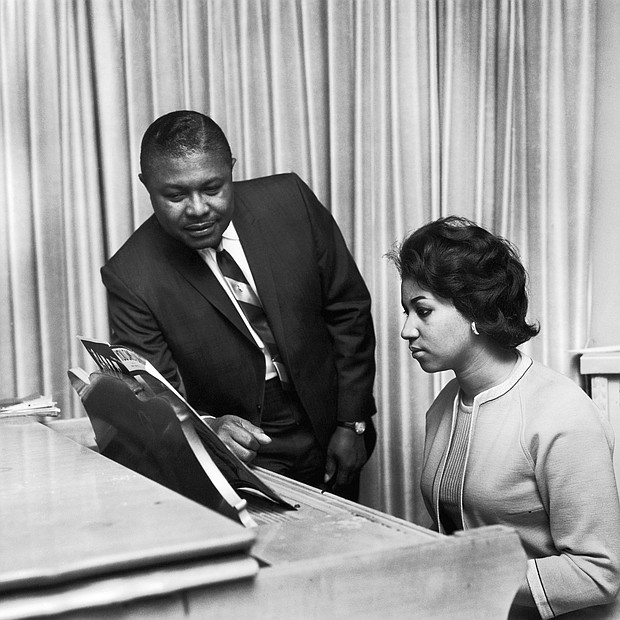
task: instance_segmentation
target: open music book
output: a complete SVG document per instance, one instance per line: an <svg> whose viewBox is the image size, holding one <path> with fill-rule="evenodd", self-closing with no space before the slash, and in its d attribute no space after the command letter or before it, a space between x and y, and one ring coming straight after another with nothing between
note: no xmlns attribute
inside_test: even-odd
<svg viewBox="0 0 620 620"><path fill-rule="evenodd" d="M242 489L258 492L270 500L288 509L295 508L270 487L226 446L205 420L157 370L150 362L128 348L89 338L79 337L83 345L101 369L89 375L80 368L69 369L69 379L78 393L91 420L97 443L101 453L183 494L239 521L250 528L256 524L247 509L247 502L235 492Z"/></svg>

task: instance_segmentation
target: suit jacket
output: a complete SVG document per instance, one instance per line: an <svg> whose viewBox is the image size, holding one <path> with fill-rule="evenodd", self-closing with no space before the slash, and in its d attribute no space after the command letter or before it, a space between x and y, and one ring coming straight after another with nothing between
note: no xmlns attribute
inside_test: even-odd
<svg viewBox="0 0 620 620"><path fill-rule="evenodd" d="M333 218L296 174L284 174L234 183L234 223L245 252L270 325L297 392L321 445L325 448L338 421L369 419L376 411L372 393L375 371L374 354L375 342L369 293ZM265 359L224 290L199 254L164 232L154 215L144 222L100 271L107 290L113 341L124 344L145 356L171 383L182 390L194 408L216 416L233 413L260 425L264 391Z"/></svg>

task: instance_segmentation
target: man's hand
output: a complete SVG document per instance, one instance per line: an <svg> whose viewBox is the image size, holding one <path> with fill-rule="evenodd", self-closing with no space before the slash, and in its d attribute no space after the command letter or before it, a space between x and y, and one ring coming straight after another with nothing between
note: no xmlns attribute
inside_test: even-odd
<svg viewBox="0 0 620 620"><path fill-rule="evenodd" d="M350 484L353 480L355 475L362 467L366 463L367 457L365 444L363 435L359 435L347 428L337 427L330 440L328 447L324 482L327 483L336 475L336 479L334 485L336 487Z"/></svg>
<svg viewBox="0 0 620 620"><path fill-rule="evenodd" d="M269 444L271 440L261 429L245 419L232 415L223 415L225 416L215 418L211 417L204 417L203 420L217 433L219 437L236 456L245 463L248 464L254 459L261 445Z"/></svg>

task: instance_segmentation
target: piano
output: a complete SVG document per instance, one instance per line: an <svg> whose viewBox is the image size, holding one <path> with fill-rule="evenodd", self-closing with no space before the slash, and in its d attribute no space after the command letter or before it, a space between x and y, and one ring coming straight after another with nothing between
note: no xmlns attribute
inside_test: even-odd
<svg viewBox="0 0 620 620"><path fill-rule="evenodd" d="M526 558L515 531L499 526L486 527L446 537L406 521L260 469L257 474L297 510L286 510L261 495L248 494L248 502L256 527L246 527L99 454L89 418L40 422L28 417L0 420L0 620L39 617L128 619L132 618L297 619L433 618L467 620L504 619L525 573Z"/></svg>

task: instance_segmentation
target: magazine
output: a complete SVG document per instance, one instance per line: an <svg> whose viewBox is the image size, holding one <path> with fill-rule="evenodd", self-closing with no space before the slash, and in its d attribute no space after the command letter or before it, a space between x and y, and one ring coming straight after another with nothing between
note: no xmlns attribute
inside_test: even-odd
<svg viewBox="0 0 620 620"><path fill-rule="evenodd" d="M83 345L99 367L101 374L123 380L135 395L143 399L163 399L171 408L180 424L185 440L212 484L239 521L248 526L256 525L246 509L246 500L239 497L235 490L257 491L270 500L288 509L296 509L262 480L226 446L205 420L161 374L150 362L129 348L90 338L79 337ZM84 382L85 377L74 368L72 382ZM144 408L134 408L137 416L143 415ZM98 429L92 423L96 436Z"/></svg>

